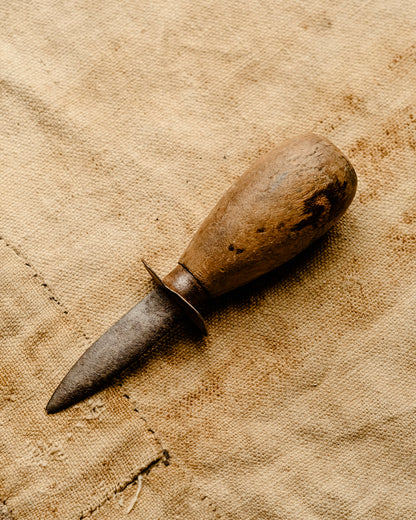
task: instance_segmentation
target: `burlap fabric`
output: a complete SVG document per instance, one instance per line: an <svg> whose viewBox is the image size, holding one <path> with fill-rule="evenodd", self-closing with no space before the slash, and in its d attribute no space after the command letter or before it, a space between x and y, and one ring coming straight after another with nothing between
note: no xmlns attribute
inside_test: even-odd
<svg viewBox="0 0 416 520"><path fill-rule="evenodd" d="M6 1L0 4L0 454L0 517L15 519L213 519L402 520L416 517L416 354L415 345L416 161L415 60L416 5L409 0L293 1L56 1ZM312 130L329 138L347 154L360 177L357 196L347 215L324 239L287 266L214 303L207 313L208 339L178 328L140 371L132 370L106 391L56 416L46 416L43 409L54 387L85 348L153 287L139 260L144 256L161 275L169 272L206 213L250 161L284 139ZM140 483L141 491L131 510Z"/></svg>

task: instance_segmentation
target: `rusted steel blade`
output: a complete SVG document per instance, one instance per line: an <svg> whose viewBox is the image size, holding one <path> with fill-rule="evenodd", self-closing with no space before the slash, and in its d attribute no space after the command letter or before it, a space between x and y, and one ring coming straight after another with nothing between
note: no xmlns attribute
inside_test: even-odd
<svg viewBox="0 0 416 520"><path fill-rule="evenodd" d="M183 315L182 309L170 299L163 288L157 287L118 321L86 351L70 370L55 391L47 405L46 409L47 413L55 413L68 407L88 397L104 386L116 375L137 360L160 340Z"/></svg>

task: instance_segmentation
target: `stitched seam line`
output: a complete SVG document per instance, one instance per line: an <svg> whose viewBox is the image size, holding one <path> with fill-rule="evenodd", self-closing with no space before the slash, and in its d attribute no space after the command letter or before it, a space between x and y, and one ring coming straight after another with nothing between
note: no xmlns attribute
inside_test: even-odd
<svg viewBox="0 0 416 520"><path fill-rule="evenodd" d="M125 481L115 486L114 491L107 493L102 500L99 501L99 503L83 511L79 517L79 520L83 520L90 517L97 511L107 502L114 498L116 495L124 490L137 479L140 475L144 476L148 474L155 465L162 463L167 464L169 459L167 452L163 452L161 455L144 468L136 472L132 477Z"/></svg>
<svg viewBox="0 0 416 520"><path fill-rule="evenodd" d="M0 504L0 520L13 520L13 517L11 511L8 509L5 501L1 501Z"/></svg>

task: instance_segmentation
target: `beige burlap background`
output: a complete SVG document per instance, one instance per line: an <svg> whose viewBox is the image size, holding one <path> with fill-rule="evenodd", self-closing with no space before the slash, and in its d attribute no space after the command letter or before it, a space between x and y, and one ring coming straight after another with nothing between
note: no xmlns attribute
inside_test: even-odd
<svg viewBox="0 0 416 520"><path fill-rule="evenodd" d="M26 519L171 519L399 520L416 518L416 283L414 278L416 245L416 7L413 1L387 0L243 1L7 0L0 4L0 503L0 518ZM345 218L324 239L286 267L214 303L207 313L208 339L178 328L141 370L132 370L109 389L56 416L46 416L43 409L54 387L85 348L153 287L139 260L143 256L162 274L168 273L211 206L254 158L286 138L312 130L329 138L347 154L360 177L357 196ZM142 488L134 508L128 513L140 481Z"/></svg>

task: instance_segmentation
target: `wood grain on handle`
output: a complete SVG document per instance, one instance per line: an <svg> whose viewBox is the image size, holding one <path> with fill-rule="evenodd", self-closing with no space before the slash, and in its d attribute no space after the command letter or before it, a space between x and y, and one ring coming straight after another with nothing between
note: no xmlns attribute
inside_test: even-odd
<svg viewBox="0 0 416 520"><path fill-rule="evenodd" d="M309 134L288 141L255 162L227 191L202 224L179 261L193 276L211 297L215 297L247 283L284 263L303 250L322 235L343 215L353 198L356 190L357 180L353 167L341 151L325 138L313 134Z"/></svg>

